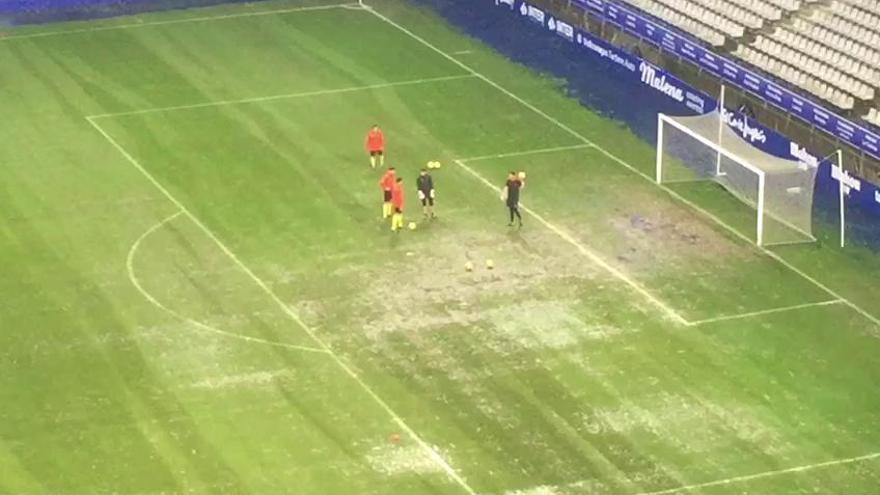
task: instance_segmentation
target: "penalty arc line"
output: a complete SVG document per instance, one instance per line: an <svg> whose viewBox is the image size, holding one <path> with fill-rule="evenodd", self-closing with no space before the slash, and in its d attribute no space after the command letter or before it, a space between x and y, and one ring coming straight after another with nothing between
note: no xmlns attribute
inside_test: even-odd
<svg viewBox="0 0 880 495"><path fill-rule="evenodd" d="M809 471L817 469L861 462L877 459L880 459L880 452L876 452L871 454L855 457L830 461L778 470L769 471L708 482L655 491L640 493L636 495L668 495L713 487L726 485L782 475Z"/></svg>
<svg viewBox="0 0 880 495"><path fill-rule="evenodd" d="M576 248L579 252L623 282L665 313L665 315L683 325L688 325L688 321L667 305L654 296L639 284L604 260L570 235L547 220L543 216L521 203L521 208L558 236ZM467 165L461 160L453 160L457 165L494 191L501 193L501 189L494 185L477 171Z"/></svg>
<svg viewBox="0 0 880 495"><path fill-rule="evenodd" d="M334 89L311 91L232 100L227 100L175 106L153 108L121 112L92 115L85 117L92 120L106 118L137 115L214 107L265 102L286 99L302 98L365 91L379 89L453 81L463 79L475 78L471 73L454 75L375 84Z"/></svg>
<svg viewBox="0 0 880 495"><path fill-rule="evenodd" d="M88 122L133 166L173 204L209 237L225 255L237 266L273 301L286 313L289 318L305 332L314 341L316 345L327 353L345 374L349 376L397 425L405 433L445 472L447 476L463 489L469 495L478 494L435 448L430 445L383 399L324 341L284 301L233 252L197 217L166 188L93 119L87 118Z"/></svg>
<svg viewBox="0 0 880 495"><path fill-rule="evenodd" d="M132 245L126 258L126 267L129 279L141 295L150 303L164 312L201 330L212 333L249 342L300 351L320 353L325 354L326 350L313 347L295 345L242 335L222 330L185 316L169 308L159 301L148 291L142 286L134 268L134 260L141 245L147 238L179 217L184 212L178 211L159 222L143 233Z"/></svg>
<svg viewBox="0 0 880 495"><path fill-rule="evenodd" d="M744 313L709 318L701 320L689 321L687 326L696 326L713 323L754 317L780 313L815 307L821 307L844 303L844 301L837 299L832 300L794 305Z"/></svg>
<svg viewBox="0 0 880 495"><path fill-rule="evenodd" d="M462 68L556 126L586 144L592 145L595 149L642 178L650 182L677 200L693 209L742 240L748 245L756 249L787 268L834 298L840 300L849 307L876 325L880 327L880 318L873 315L827 286L793 265L776 253L762 246L758 246L749 238L713 214L669 188L656 182L654 178L598 145L569 126L494 81L405 27L377 11L371 6L365 4L364 8L378 18L397 29L449 61Z"/></svg>
<svg viewBox="0 0 880 495"><path fill-rule="evenodd" d="M6 36L0 37L0 42L7 41L40 38L77 34L81 34L117 30L123 30L146 27L192 23L207 22L232 19L276 15L299 12L320 11L341 8L354 8L361 10L360 3L341 3L336 4L301 7L222 15L198 17L160 21L144 22L68 30Z"/></svg>

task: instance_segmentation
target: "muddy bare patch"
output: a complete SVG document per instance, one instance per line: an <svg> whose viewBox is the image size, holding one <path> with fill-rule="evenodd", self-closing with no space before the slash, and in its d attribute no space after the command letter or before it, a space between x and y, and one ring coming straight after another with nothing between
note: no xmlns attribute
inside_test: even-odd
<svg viewBox="0 0 880 495"><path fill-rule="evenodd" d="M427 450L415 444L411 445L405 445L390 442L385 444L375 446L368 453L366 457L368 463L375 471L389 476L409 474L420 474L443 473L444 467L440 461L445 459L442 453L433 454ZM401 442L409 440L402 438Z"/></svg>
<svg viewBox="0 0 880 495"><path fill-rule="evenodd" d="M704 453L723 448L731 441L731 434L739 441L761 446L770 455L784 455L790 446L777 431L755 416L749 408L732 404L721 404L673 394L662 393L650 404L626 404L616 408L596 410L589 414L583 414L581 428L586 432L592 434L614 433L631 434L637 432L649 433L670 442L683 451L693 453Z"/></svg>
<svg viewBox="0 0 880 495"><path fill-rule="evenodd" d="M753 255L749 250L718 232L705 220L695 217L694 213L665 201L659 201L651 195L637 195L627 201L634 206L617 209L607 220L614 232L615 259L619 263L640 271L645 270L655 271L659 267L672 268L696 264L717 263L721 260L742 259Z"/></svg>

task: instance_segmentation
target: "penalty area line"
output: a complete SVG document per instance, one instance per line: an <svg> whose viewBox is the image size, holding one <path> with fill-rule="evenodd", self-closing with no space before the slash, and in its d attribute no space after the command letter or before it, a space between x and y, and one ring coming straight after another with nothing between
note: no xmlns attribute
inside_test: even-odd
<svg viewBox="0 0 880 495"><path fill-rule="evenodd" d="M528 156L538 154L547 154L551 153L583 149L587 149L595 147L594 145L585 143L581 144L546 148L529 150L497 154L463 158L459 158L458 161L465 163L469 162L487 160L511 157Z"/></svg>
<svg viewBox="0 0 880 495"><path fill-rule="evenodd" d="M93 119L86 119L121 156L135 168L185 216L204 232L227 257L236 266L246 275L289 317L292 322L303 330L320 349L324 350L343 372L350 377L379 408L384 411L400 429L428 454L429 458L437 464L446 475L468 495L477 495L477 493L449 462L441 455L437 448L427 443L365 380L314 331L272 288L249 267L210 229L181 202L138 161Z"/></svg>
<svg viewBox="0 0 880 495"><path fill-rule="evenodd" d="M687 325L688 321L680 315L676 311L654 296L642 286L618 269L611 265L598 255L560 228L548 221L543 216L521 203L520 207L526 212L555 234L573 246L583 255L634 290L662 311L669 318L683 325ZM481 174L460 160L453 160L457 165L494 191L501 193L501 189L493 184Z"/></svg>
<svg viewBox="0 0 880 495"><path fill-rule="evenodd" d="M687 322L687 326L696 326L725 321L749 318L767 315L794 311L807 308L827 306L846 303L839 298L826 301L800 304L737 314L716 317L692 321Z"/></svg>

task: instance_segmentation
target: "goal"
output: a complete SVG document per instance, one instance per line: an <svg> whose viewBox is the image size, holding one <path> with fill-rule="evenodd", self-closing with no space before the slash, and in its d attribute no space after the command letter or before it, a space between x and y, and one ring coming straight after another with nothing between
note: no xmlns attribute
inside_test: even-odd
<svg viewBox="0 0 880 495"><path fill-rule="evenodd" d="M816 165L788 160L761 151L724 123L721 113L717 111L697 116L677 116L659 115L656 166L656 181L661 184L697 181L712 181L728 192L727 199L720 196L717 200L733 218L729 222L738 229L750 224L754 225L754 236L747 234L760 246L816 241L812 229L813 196L817 170ZM755 139L761 139L760 130L749 128L745 120L741 132Z"/></svg>

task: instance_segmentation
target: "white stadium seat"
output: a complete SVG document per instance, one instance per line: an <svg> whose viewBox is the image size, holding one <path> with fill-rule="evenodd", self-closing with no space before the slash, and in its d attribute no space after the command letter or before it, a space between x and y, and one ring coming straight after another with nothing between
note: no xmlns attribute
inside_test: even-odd
<svg viewBox="0 0 880 495"><path fill-rule="evenodd" d="M791 85L845 110L853 109L859 101L860 108L872 107L863 118L880 127L880 5L880 0L778 0L627 0L633 5L689 33L710 45L719 47L730 41L737 43L734 55Z"/></svg>

